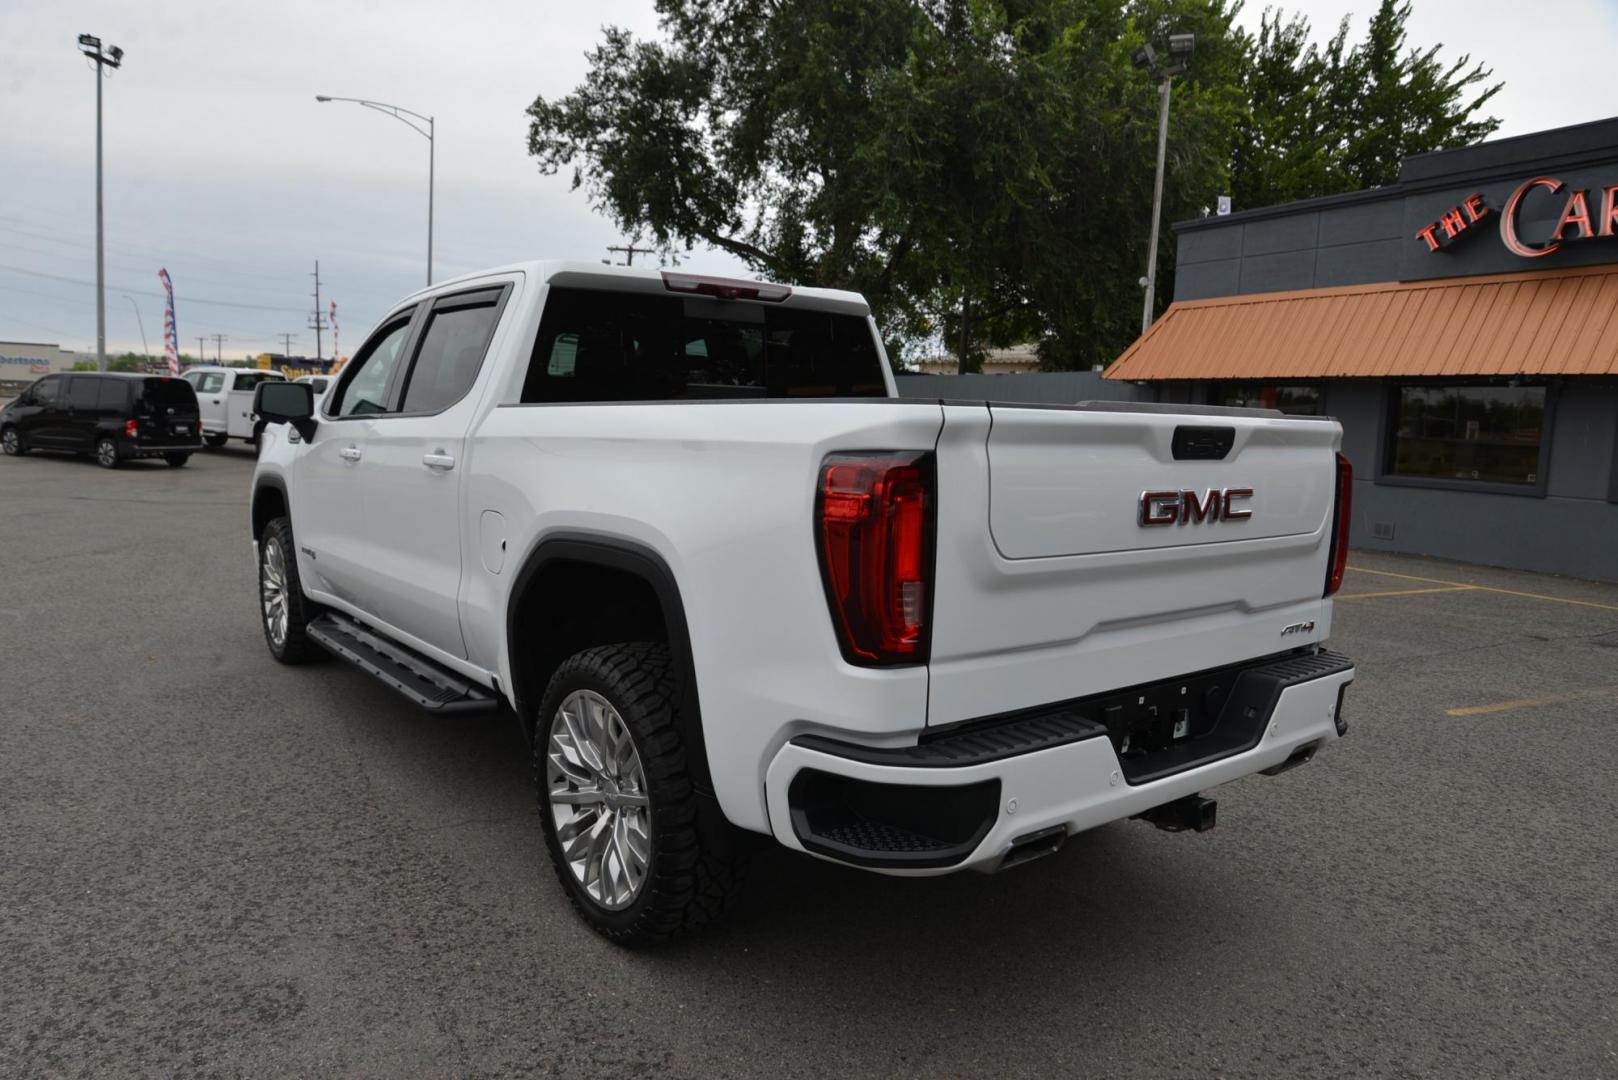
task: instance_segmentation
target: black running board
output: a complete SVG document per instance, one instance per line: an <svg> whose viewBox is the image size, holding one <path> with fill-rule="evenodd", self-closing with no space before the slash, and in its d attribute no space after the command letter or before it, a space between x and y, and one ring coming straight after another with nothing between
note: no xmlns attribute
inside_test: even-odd
<svg viewBox="0 0 1618 1080"><path fill-rule="evenodd" d="M341 614L328 612L311 621L306 628L307 636L336 656L352 663L427 710L458 713L492 711L499 707L499 699L488 690Z"/></svg>

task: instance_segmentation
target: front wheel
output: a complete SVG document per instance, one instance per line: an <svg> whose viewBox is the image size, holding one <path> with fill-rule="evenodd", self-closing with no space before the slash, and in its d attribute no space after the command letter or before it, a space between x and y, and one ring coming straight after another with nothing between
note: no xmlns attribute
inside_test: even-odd
<svg viewBox="0 0 1618 1080"><path fill-rule="evenodd" d="M0 434L0 449L6 456L21 456L27 453L27 449L23 443L19 434L14 426L7 426Z"/></svg>
<svg viewBox="0 0 1618 1080"><path fill-rule="evenodd" d="M306 628L314 613L303 594L297 566L292 529L288 518L280 517L271 521L261 534L259 546L259 586L263 631L271 654L279 662L291 665L302 664L321 656L320 648L306 636Z"/></svg>
<svg viewBox="0 0 1618 1080"><path fill-rule="evenodd" d="M205 434L203 437L207 447L211 449L217 449L223 447L228 440L228 436L223 434Z"/></svg>
<svg viewBox="0 0 1618 1080"><path fill-rule="evenodd" d="M170 453L164 455L164 460L172 467L182 467L188 463L190 453Z"/></svg>
<svg viewBox="0 0 1618 1080"><path fill-rule="evenodd" d="M116 441L110 437L104 436L97 441L95 455L97 463L104 468L115 468L120 464L121 460Z"/></svg>
<svg viewBox="0 0 1618 1080"><path fill-rule="evenodd" d="M635 643L597 647L573 655L556 671L544 696L534 742L534 770L544 834L555 872L576 911L596 932L615 943L636 947L656 944L714 920L734 901L746 864L727 823L698 819L718 812L699 803L679 726L677 682L671 652L662 644Z"/></svg>

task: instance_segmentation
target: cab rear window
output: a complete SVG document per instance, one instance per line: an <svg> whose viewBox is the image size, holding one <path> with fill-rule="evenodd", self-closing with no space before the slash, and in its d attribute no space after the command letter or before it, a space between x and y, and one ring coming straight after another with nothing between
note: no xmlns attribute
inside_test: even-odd
<svg viewBox="0 0 1618 1080"><path fill-rule="evenodd" d="M880 356L867 319L859 316L696 297L674 297L552 287L549 294L521 396L524 403L689 400L723 398L886 397Z"/></svg>

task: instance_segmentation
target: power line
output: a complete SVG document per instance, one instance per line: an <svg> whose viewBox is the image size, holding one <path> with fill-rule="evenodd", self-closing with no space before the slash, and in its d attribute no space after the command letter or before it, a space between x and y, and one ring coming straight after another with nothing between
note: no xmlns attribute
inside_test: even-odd
<svg viewBox="0 0 1618 1080"><path fill-rule="evenodd" d="M228 339L227 335L217 333L209 336L214 338L216 342L216 362L222 364L222 345L223 341Z"/></svg>
<svg viewBox="0 0 1618 1080"><path fill-rule="evenodd" d="M301 313L303 309L268 305L241 303L186 295L180 298L184 303L228 307L251 310ZM0 270L43 279L84 286L95 287L95 282L8 265L0 264ZM110 285L108 287L150 298L167 299L163 294L131 287Z"/></svg>

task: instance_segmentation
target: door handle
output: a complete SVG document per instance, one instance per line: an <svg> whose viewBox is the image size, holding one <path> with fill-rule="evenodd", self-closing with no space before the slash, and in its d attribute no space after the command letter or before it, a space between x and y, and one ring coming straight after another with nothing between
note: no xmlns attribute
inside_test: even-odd
<svg viewBox="0 0 1618 1080"><path fill-rule="evenodd" d="M339 455L342 459L353 462L359 461L362 456L362 451L356 446L350 445L339 450Z"/></svg>
<svg viewBox="0 0 1618 1080"><path fill-rule="evenodd" d="M430 468L436 470L447 471L453 468L455 464L455 458L439 449L423 455L423 463Z"/></svg>

